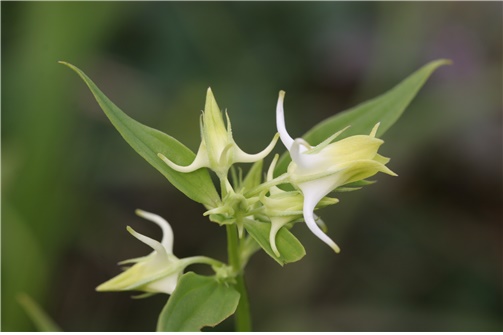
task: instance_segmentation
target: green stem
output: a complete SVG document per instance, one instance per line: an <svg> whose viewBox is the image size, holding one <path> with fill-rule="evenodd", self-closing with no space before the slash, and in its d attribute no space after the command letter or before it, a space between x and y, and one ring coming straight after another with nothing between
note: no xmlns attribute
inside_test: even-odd
<svg viewBox="0 0 503 335"><path fill-rule="evenodd" d="M224 266L225 264L217 260L204 256L195 256L191 257L185 258L182 260L188 264L194 264L198 263L201 264L205 264L218 267L220 266Z"/></svg>
<svg viewBox="0 0 503 335"><path fill-rule="evenodd" d="M254 189L251 190L244 195L248 198L254 196L265 190L267 190L273 186L289 182L289 178L290 176L286 173L282 175L281 175L276 178L261 184Z"/></svg>
<svg viewBox="0 0 503 335"><path fill-rule="evenodd" d="M236 287L241 294L238 306L236 312L236 331L245 332L251 332L252 330L251 317L249 300L247 290L245 283L243 274L239 274L236 278L236 283L237 281Z"/></svg>
<svg viewBox="0 0 503 335"><path fill-rule="evenodd" d="M227 232L228 252L229 263L237 275L236 276L236 288L240 294L240 298L235 315L235 325L236 331L245 332L251 332L251 321L249 301L244 279L239 252L239 242L237 229L236 225L226 225Z"/></svg>

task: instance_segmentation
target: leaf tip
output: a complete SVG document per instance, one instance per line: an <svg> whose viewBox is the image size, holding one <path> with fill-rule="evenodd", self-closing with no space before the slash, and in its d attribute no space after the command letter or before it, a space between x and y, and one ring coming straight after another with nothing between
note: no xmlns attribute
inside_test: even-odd
<svg viewBox="0 0 503 335"><path fill-rule="evenodd" d="M81 72L81 70L79 69L74 65L65 61L58 61L58 63L66 66L77 73L78 74L82 77Z"/></svg>
<svg viewBox="0 0 503 335"><path fill-rule="evenodd" d="M75 66L65 61L57 61L57 63L64 65L70 68L74 68Z"/></svg>
<svg viewBox="0 0 503 335"><path fill-rule="evenodd" d="M442 65L452 65L455 63L450 59L441 59L438 61L442 62Z"/></svg>
<svg viewBox="0 0 503 335"><path fill-rule="evenodd" d="M434 66L435 68L446 65L453 65L453 61L450 59L444 58L446 59L440 59L432 61L430 64Z"/></svg>

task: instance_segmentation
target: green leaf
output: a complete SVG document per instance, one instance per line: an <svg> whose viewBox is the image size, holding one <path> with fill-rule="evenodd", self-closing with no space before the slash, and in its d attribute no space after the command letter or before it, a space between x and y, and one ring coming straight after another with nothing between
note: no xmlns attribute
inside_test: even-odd
<svg viewBox="0 0 503 335"><path fill-rule="evenodd" d="M210 207L216 207L219 201L219 197L207 169L202 169L189 173L181 173L174 170L167 166L157 155L159 152L174 162L181 165L186 165L192 162L196 155L189 149L172 137L155 129L151 128L140 123L129 117L123 112L111 101L106 97L87 75L73 65L65 62L60 62L73 70L82 78L89 88L100 106L106 115L128 144L148 162L160 172L177 188L191 199L195 201L206 205Z"/></svg>
<svg viewBox="0 0 503 335"><path fill-rule="evenodd" d="M269 242L269 235L271 227L271 223L260 222L246 219L248 220L244 220L244 226L247 231L257 242L268 255L281 265L298 261L304 257L306 253L304 247L294 235L287 229L283 227L279 231L276 236L276 243L281 256L277 257L274 253Z"/></svg>
<svg viewBox="0 0 503 335"><path fill-rule="evenodd" d="M235 311L239 301L240 295L232 286L227 283L218 282L214 277L201 276L191 272L188 272L181 277L175 290L160 314L157 327L157 331L164 331L168 332L181 331L200 331L202 327L208 326L213 327L232 315Z"/></svg>
<svg viewBox="0 0 503 335"><path fill-rule="evenodd" d="M351 126L337 137L338 140L351 136L361 134L369 134L376 123L381 122L377 134L378 137L382 136L399 118L425 82L437 68L444 65L451 64L450 60L441 59L429 63L418 70L389 91L382 95L348 110L337 114L321 122L306 133L303 138L312 145L317 145L330 136L348 126ZM285 172L288 165L291 160L289 155L285 152L280 159L275 170L277 174Z"/></svg>
<svg viewBox="0 0 503 335"><path fill-rule="evenodd" d="M24 309L31 319L35 325L38 331L45 332L61 332L61 330L56 324L45 312L31 297L25 294L20 294L18 297L18 302Z"/></svg>

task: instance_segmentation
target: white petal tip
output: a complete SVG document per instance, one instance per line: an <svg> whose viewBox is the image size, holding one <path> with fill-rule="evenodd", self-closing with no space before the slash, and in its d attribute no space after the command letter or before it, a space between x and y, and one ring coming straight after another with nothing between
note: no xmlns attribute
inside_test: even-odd
<svg viewBox="0 0 503 335"><path fill-rule="evenodd" d="M285 93L284 91L280 91L278 101L276 107L276 124L278 132L280 135L281 140L287 149L289 151L293 142L293 138L287 132L285 123L284 114L283 102Z"/></svg>
<svg viewBox="0 0 503 335"><path fill-rule="evenodd" d="M335 253L339 254L340 252L341 251L339 246L331 239L326 235L325 234L324 238L320 238L323 242L329 246ZM320 237L319 235L318 237Z"/></svg>
<svg viewBox="0 0 503 335"><path fill-rule="evenodd" d="M270 241L271 248L275 256L279 258L280 257L280 253L277 247L275 239L276 237L276 232L273 233L275 234L271 234L269 243Z"/></svg>
<svg viewBox="0 0 503 335"><path fill-rule="evenodd" d="M152 214L147 212L146 212L140 209L136 209L135 212L136 215L141 217L145 217L145 215Z"/></svg>
<svg viewBox="0 0 503 335"><path fill-rule="evenodd" d="M271 227L269 235L269 242L271 246L271 248L273 252L276 257L280 257L280 253L277 247L276 242L276 237L279 230L281 229L282 225L278 225L273 223L271 223Z"/></svg>
<svg viewBox="0 0 503 335"><path fill-rule="evenodd" d="M197 155L195 159L190 165L186 166L181 166L173 162L167 158L167 157L160 153L156 155L170 168L178 172L184 173L188 173L193 172L198 169L206 166L197 161L198 157Z"/></svg>
<svg viewBox="0 0 503 335"><path fill-rule="evenodd" d="M315 235L317 237L326 244L333 249L336 253L340 253L340 249L336 243L322 231L316 222L314 218L314 213L313 213L311 208L309 208L306 212L306 205L304 205L304 218L306 223L308 227Z"/></svg>
<svg viewBox="0 0 503 335"><path fill-rule="evenodd" d="M126 226L126 230L132 235L136 237L136 234L139 234L130 226Z"/></svg>
<svg viewBox="0 0 503 335"><path fill-rule="evenodd" d="M136 209L135 212L136 215L147 220L158 223L160 222L164 223L165 220L163 218L156 214L139 209Z"/></svg>
<svg viewBox="0 0 503 335"><path fill-rule="evenodd" d="M166 164L171 168L175 169L176 165L170 160L167 157L160 153L158 153L157 156Z"/></svg>
<svg viewBox="0 0 503 335"><path fill-rule="evenodd" d="M280 135L279 133L276 133L271 141L267 147L260 152L255 154L248 154L243 151L236 146L230 148L235 150L234 153L235 157L234 158L235 162L249 163L253 163L263 159L273 150L277 142ZM226 152L227 146L222 153L222 158Z"/></svg>
<svg viewBox="0 0 503 335"><path fill-rule="evenodd" d="M340 252L341 251L339 246L331 239L326 235L325 234L324 238L320 238L323 242L327 244L335 253L339 254ZM320 237L319 235L318 237Z"/></svg>
<svg viewBox="0 0 503 335"><path fill-rule="evenodd" d="M333 244L335 245L331 246L335 253L339 254L341 250L340 249L337 245Z"/></svg>
<svg viewBox="0 0 503 335"><path fill-rule="evenodd" d="M156 155L166 164L170 167L174 169L177 165L175 164L165 156L163 154L159 153Z"/></svg>

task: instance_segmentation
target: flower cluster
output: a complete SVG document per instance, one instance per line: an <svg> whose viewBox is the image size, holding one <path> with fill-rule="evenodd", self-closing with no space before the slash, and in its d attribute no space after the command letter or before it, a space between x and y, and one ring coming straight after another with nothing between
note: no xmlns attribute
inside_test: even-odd
<svg viewBox="0 0 503 335"><path fill-rule="evenodd" d="M345 185L366 179L380 172L396 176L386 165L390 160L376 153L384 141L376 137L379 123L374 126L369 135L359 135L347 137L335 142L345 129L340 130L316 146L312 146L302 138L293 139L286 130L283 105L285 92L280 91L276 109L276 122L278 132L264 150L256 154L248 154L241 150L233 140L230 120L226 112L226 125L212 92L208 88L206 99L205 108L201 116L201 143L197 154L193 162L187 166L179 166L160 153L157 155L171 168L182 173L189 173L202 168L208 168L215 172L220 181L222 195L220 203L206 212L210 219L220 224L236 224L241 238L244 234L243 222L247 220L255 224L270 223L269 245L275 257L280 257L281 253L276 242L278 232L283 228L289 229L295 222L304 221L313 233L336 252L340 251L339 247L324 231L326 227L322 220L314 214L315 209L338 203L338 199L327 197L329 193ZM147 256L128 260L119 264L134 264L117 276L99 286L98 291L139 290L149 293L163 293L172 294L181 275L186 267L195 263L211 264L217 276L226 277L231 276L229 268L222 263L211 258L200 256L179 259L173 255L173 233L169 224L159 216L142 211L137 211L138 215L159 225L163 232L162 242L158 242L127 228L132 235L152 248L153 252ZM275 156L268 170L265 181L261 182L261 162L273 149L279 137L289 153L292 160L285 173L275 178L274 173L279 155ZM250 171L249 174L256 173L244 179L239 178L232 184L228 179L229 171L235 163L253 163L260 162L258 173ZM294 187L287 190L277 187L281 184L289 184Z"/></svg>

